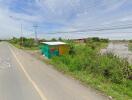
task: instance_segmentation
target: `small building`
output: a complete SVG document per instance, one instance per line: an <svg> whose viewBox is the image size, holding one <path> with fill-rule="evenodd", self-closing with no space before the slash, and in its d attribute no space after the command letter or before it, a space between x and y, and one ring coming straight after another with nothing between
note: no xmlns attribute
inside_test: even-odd
<svg viewBox="0 0 132 100"><path fill-rule="evenodd" d="M42 42L41 53L48 58L53 58L51 57L62 55L70 53L69 52L69 47L66 43L62 42Z"/></svg>
<svg viewBox="0 0 132 100"><path fill-rule="evenodd" d="M79 39L71 39L76 43L85 43L87 39L88 38L83 38Z"/></svg>
<svg viewBox="0 0 132 100"><path fill-rule="evenodd" d="M84 43L85 41L85 39L75 39L74 42L77 43Z"/></svg>

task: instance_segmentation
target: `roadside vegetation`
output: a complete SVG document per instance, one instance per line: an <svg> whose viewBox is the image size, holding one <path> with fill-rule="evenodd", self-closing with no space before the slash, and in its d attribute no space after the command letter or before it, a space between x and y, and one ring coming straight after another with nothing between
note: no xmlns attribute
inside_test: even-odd
<svg viewBox="0 0 132 100"><path fill-rule="evenodd" d="M130 40L129 43L129 50L132 51L132 40Z"/></svg>
<svg viewBox="0 0 132 100"><path fill-rule="evenodd" d="M14 37L7 42L9 42L15 46L16 47L21 49L30 50L39 50L40 49L42 44L41 45L41 40L43 42L47 40L44 39L36 41L35 39L31 38L27 38L23 37L19 38ZM58 40L54 38L53 38L50 40L48 41L59 41L57 40L61 41L65 41L66 40L62 40L60 37Z"/></svg>
<svg viewBox="0 0 132 100"><path fill-rule="evenodd" d="M3 40L0 40L1 43Z"/></svg>
<svg viewBox="0 0 132 100"><path fill-rule="evenodd" d="M132 68L125 59L121 59L118 57L110 53L101 55L99 52L102 47L103 49L106 45L107 47L108 40L101 40L97 38L92 38L94 39L88 39L85 44L76 44L71 41L69 41L70 46L70 50L69 55L60 56L58 57L54 57L52 60L52 64L54 64L57 69L65 73L67 73L71 75L82 82L86 84L90 85L95 88L99 90L100 90L108 95L113 97L116 100L131 100L132 98L132 74Z"/></svg>
<svg viewBox="0 0 132 100"><path fill-rule="evenodd" d="M24 38L26 37L16 38L15 37L13 38L9 41L11 43L18 48L29 50L38 50L39 48L39 44L37 44L35 40L32 38Z"/></svg>

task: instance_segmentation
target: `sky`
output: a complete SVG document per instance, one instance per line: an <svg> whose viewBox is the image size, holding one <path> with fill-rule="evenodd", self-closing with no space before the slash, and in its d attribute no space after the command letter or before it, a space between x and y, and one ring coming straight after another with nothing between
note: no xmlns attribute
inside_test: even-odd
<svg viewBox="0 0 132 100"><path fill-rule="evenodd" d="M67 38L77 38L96 37L100 37L114 39L132 39L132 28L126 29L107 30L99 31L95 29L107 29L115 27L115 28L127 26L131 27L132 25L132 0L0 0L0 38L7 38L24 36L27 37L34 37L34 25L38 25L37 29L38 37L41 38L60 38L58 37ZM81 30L86 30L82 32L80 32L80 31ZM22 33L21 30L21 25L22 27ZM73 32L75 31L79 31L79 32ZM88 29L92 29L92 31L90 30Z"/></svg>

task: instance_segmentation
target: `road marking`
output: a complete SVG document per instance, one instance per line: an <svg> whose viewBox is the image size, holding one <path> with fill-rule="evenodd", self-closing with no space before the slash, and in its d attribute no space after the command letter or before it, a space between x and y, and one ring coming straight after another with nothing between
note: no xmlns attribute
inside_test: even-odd
<svg viewBox="0 0 132 100"><path fill-rule="evenodd" d="M31 83L41 98L41 100L47 100L47 99L44 95L42 91L41 91L37 85L31 78L25 69L22 64L18 59L16 55L13 50L9 47L9 48L11 51L16 60L20 66L23 71L25 75Z"/></svg>

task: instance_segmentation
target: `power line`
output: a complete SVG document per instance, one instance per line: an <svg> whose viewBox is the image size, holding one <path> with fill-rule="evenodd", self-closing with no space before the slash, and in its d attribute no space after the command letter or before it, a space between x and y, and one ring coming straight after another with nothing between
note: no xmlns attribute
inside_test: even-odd
<svg viewBox="0 0 132 100"><path fill-rule="evenodd" d="M132 24L127 24L127 25L118 25L118 26L113 25L113 26L109 26L109 27L107 26L107 27L105 26L105 27L101 26L100 28L99 27L93 28L91 27L91 28L87 28L87 29L80 29L80 30L75 30L75 31L54 31L54 32L45 32L45 33L49 33L49 34L55 34L55 33L83 33L83 32L90 32L93 31L93 32L96 31L96 32L107 31L108 30L109 31L109 30L124 30L124 29L132 29ZM33 25L33 28L34 28L35 40L38 41L38 33L37 32L38 27L40 28L42 28L42 26L39 26L36 24L36 25ZM90 26L89 26L90 27ZM101 28L102 27L102 28Z"/></svg>
<svg viewBox="0 0 132 100"><path fill-rule="evenodd" d="M71 31L65 31L51 32L46 32L49 33L79 33L84 32L97 31L97 32L101 31L114 30L121 30L128 29L132 29L132 26L129 26L125 25L127 26L114 27L116 26L102 28L92 28L79 30Z"/></svg>

